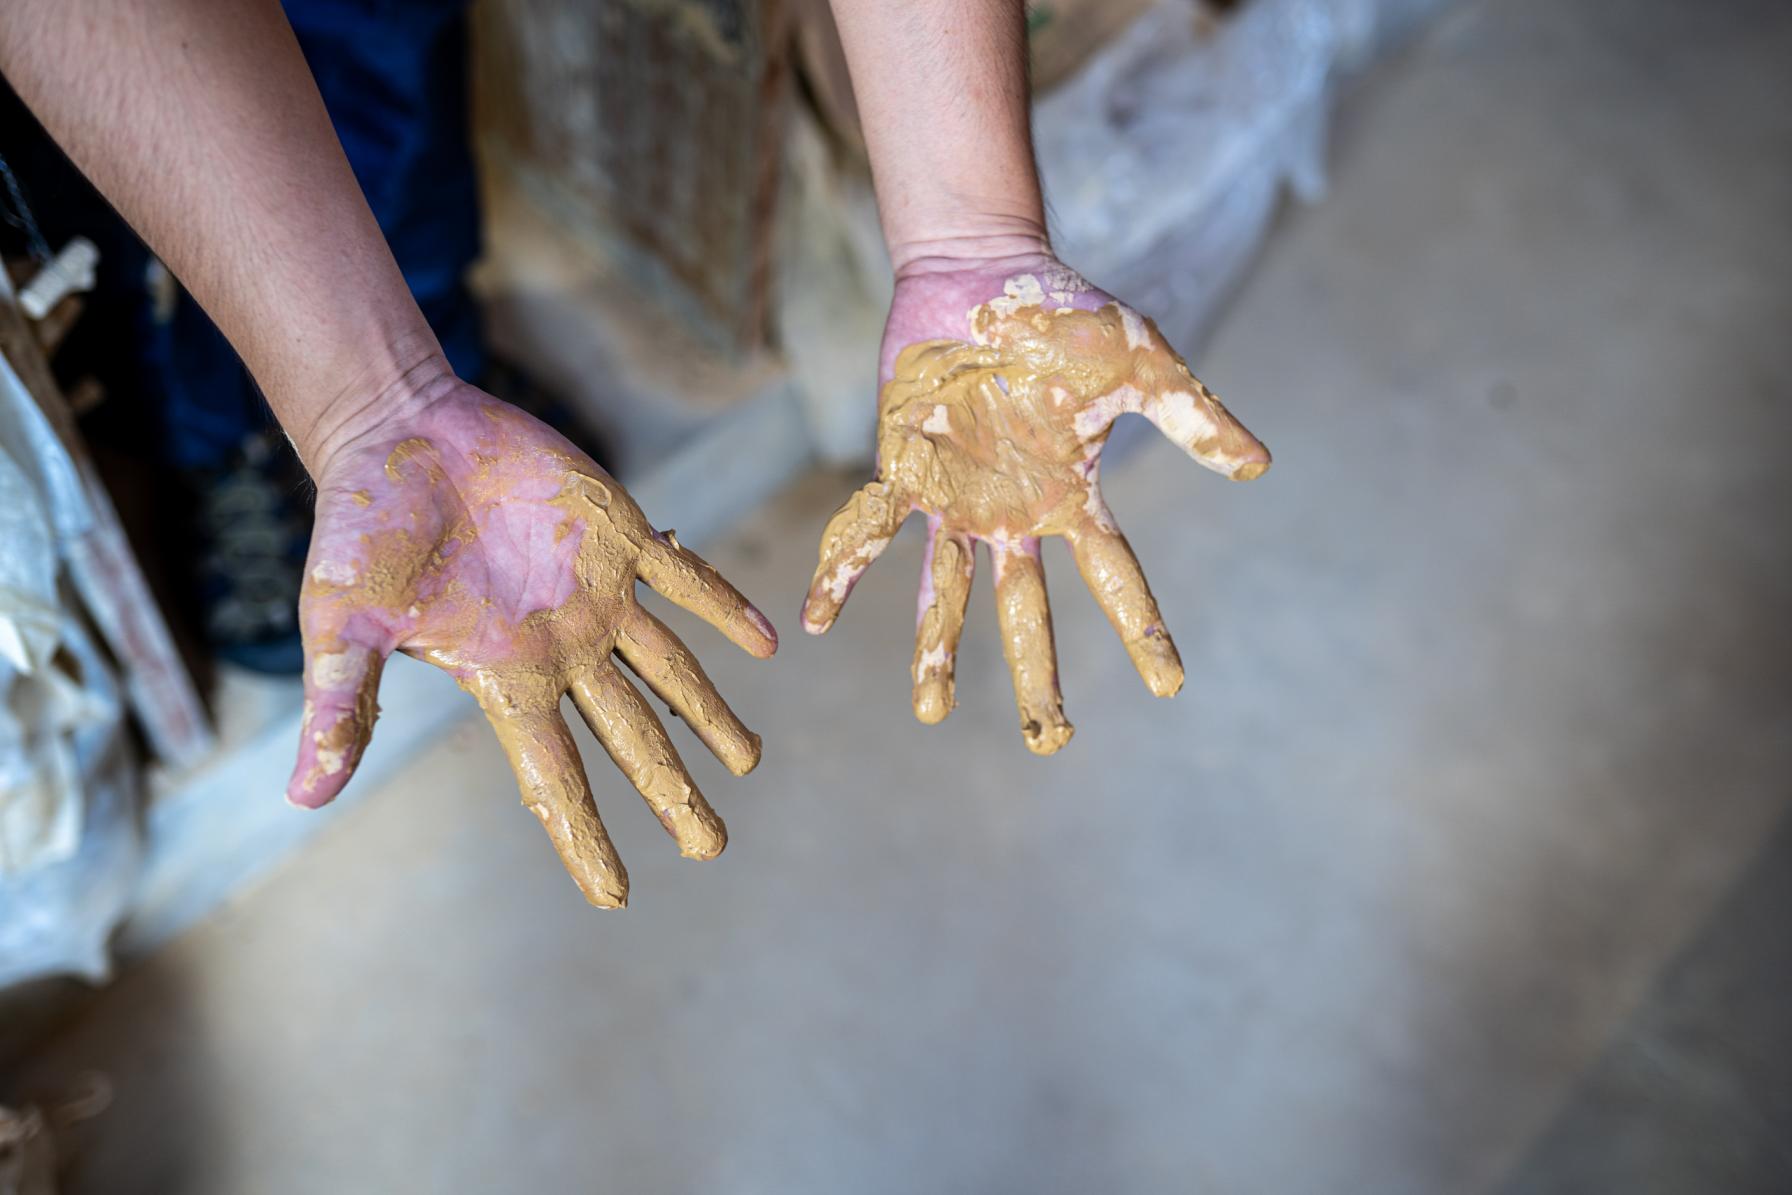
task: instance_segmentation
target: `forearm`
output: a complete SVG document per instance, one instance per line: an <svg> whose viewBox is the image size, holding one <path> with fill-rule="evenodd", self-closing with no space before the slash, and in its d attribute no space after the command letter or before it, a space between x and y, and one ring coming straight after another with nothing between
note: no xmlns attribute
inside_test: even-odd
<svg viewBox="0 0 1792 1195"><path fill-rule="evenodd" d="M872 166L884 231L898 275L925 270L930 260L971 257L993 258L1042 253L1048 249L1042 200L1031 150L1024 0L831 0L848 62Z"/></svg>
<svg viewBox="0 0 1792 1195"><path fill-rule="evenodd" d="M375 424L391 406L415 402L448 373L439 347L404 283L341 150L299 48L275 0L7 0L0 8L0 68L62 146L204 307L237 349L313 473L336 448Z"/></svg>

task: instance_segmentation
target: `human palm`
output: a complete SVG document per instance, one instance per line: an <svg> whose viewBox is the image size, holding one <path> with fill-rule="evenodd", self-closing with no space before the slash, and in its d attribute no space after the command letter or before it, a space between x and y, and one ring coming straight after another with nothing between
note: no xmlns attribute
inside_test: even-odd
<svg viewBox="0 0 1792 1195"><path fill-rule="evenodd" d="M1100 495L1099 458L1116 417L1141 413L1199 462L1235 480L1253 480L1267 469L1270 455L1189 370L1149 321L1049 257L925 273L900 280L886 327L881 359L877 475L828 522L803 614L804 629L820 635L833 625L852 587L911 512L919 510L929 518L912 673L916 715L929 724L944 718L954 705L954 664L974 569L974 544L984 542L991 557L1000 627L1025 741L1036 753L1051 754L1069 740L1073 728L1064 717L1039 547L1040 536L1064 535L1081 571L1153 694L1172 696L1184 681L1182 665L1141 570Z"/></svg>
<svg viewBox="0 0 1792 1195"><path fill-rule="evenodd" d="M305 719L289 800L311 807L328 802L348 781L372 732L381 665L396 650L441 667L476 698L512 762L525 803L542 822L568 871L593 905L625 905L628 879L597 813L575 745L559 712L562 697L569 694L598 739L689 858L712 858L725 847L726 830L689 775L658 718L616 664L618 657L686 722L733 773L743 775L758 763L761 743L730 710L689 650L633 597L636 580L706 619L747 652L764 658L776 651L776 633L761 614L701 558L652 526L616 481L550 427L472 388L460 386L404 422L343 450L320 471L316 523L299 610L307 656Z"/></svg>

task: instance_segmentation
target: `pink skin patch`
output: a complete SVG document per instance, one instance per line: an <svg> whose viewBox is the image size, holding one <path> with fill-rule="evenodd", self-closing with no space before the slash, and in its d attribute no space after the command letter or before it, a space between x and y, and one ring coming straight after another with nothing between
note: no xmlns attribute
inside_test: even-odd
<svg viewBox="0 0 1792 1195"><path fill-rule="evenodd" d="M950 569L936 577L942 542L987 546L993 566L997 605L1023 733L1031 750L1047 755L1067 742L1072 730L1062 714L1038 536L1064 535L1081 571L1152 694L1172 696L1183 683L1182 667L1139 566L1100 493L1099 458L1116 417L1140 414L1198 462L1228 477L1250 481L1268 469L1269 453L1189 370L1148 320L1046 254L983 262L933 263L899 278L881 345L877 474L829 519L803 613L804 629L819 634L830 628L855 584L914 509L928 514L928 533L917 599L916 714L925 722L939 721L952 707L952 666L970 580L961 591Z"/></svg>
<svg viewBox="0 0 1792 1195"><path fill-rule="evenodd" d="M594 904L617 905L626 899L626 879L591 806L583 772L559 721L561 698L569 693L688 856L710 858L725 842L724 831L678 762L651 710L621 682L610 657L613 650L685 719L734 772L758 762L758 739L737 722L685 647L634 601L639 581L698 614L748 652L764 658L777 649L772 625L704 561L653 528L616 481L550 427L470 387L458 387L406 420L403 427L344 450L320 477L316 521L299 613L307 651L306 716L287 798L306 808L327 804L347 783L372 732L379 670L388 654L399 649L444 669L479 699L516 766L525 801L543 820L575 879Z"/></svg>

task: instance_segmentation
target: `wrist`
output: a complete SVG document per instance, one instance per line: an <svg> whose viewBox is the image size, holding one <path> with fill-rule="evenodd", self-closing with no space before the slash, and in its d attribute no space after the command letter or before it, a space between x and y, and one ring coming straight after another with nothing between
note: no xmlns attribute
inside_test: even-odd
<svg viewBox="0 0 1792 1195"><path fill-rule="evenodd" d="M348 379L289 420L286 412L277 411L304 465L315 480L321 480L335 461L350 452L354 447L414 418L461 384L432 335L413 336L382 347L352 373Z"/></svg>
<svg viewBox="0 0 1792 1195"><path fill-rule="evenodd" d="M998 261L1039 261L1053 258L1049 238L1042 220L1027 216L1001 216L977 215L922 225L912 230L893 231L887 239L896 280L928 274L950 272L970 265Z"/></svg>

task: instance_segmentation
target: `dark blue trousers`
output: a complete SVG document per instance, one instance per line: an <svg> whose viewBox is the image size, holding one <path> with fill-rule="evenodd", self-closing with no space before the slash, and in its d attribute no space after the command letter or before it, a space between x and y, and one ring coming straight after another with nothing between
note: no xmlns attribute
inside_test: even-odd
<svg viewBox="0 0 1792 1195"><path fill-rule="evenodd" d="M414 296L460 377L477 380L487 367L478 311L465 284L465 274L480 250L477 187L468 136L467 0L284 0L287 12L349 161ZM172 318L152 331L150 350L168 406L163 421L168 462L184 468L209 469L225 466L248 435L269 426L270 416L233 351L195 303L183 294Z"/></svg>

